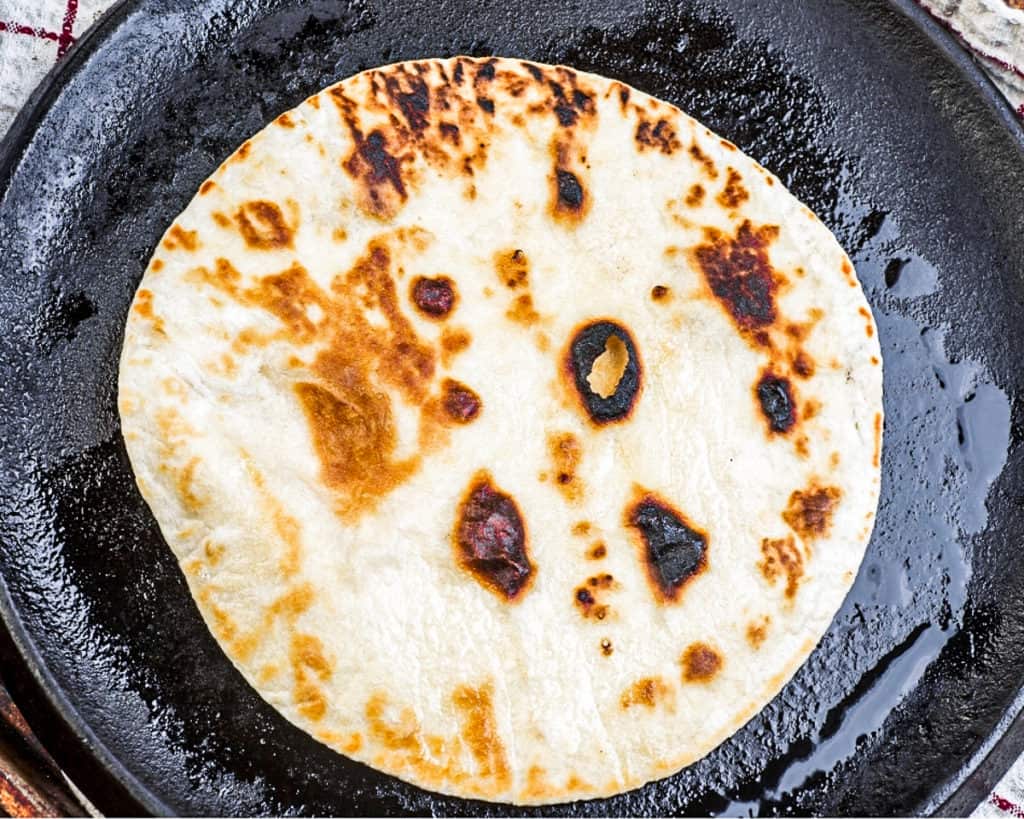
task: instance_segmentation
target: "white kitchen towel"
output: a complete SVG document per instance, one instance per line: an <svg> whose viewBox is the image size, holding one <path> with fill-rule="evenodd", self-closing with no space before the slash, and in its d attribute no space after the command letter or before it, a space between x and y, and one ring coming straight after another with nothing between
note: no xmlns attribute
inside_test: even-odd
<svg viewBox="0 0 1024 819"><path fill-rule="evenodd" d="M62 57L81 34L112 4L114 0L0 0L0 138L5 133L15 115L44 74ZM966 47L970 48L1018 113L1024 119L1024 0L916 0L930 13L957 36ZM985 802L975 812L975 816L1024 818L1024 759L1020 759L1010 770Z"/></svg>

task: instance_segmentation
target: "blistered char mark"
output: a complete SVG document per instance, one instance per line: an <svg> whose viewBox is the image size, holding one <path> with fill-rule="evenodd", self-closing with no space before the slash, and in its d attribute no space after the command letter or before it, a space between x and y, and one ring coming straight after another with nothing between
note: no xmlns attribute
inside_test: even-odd
<svg viewBox="0 0 1024 819"><path fill-rule="evenodd" d="M831 530L833 515L842 495L840 488L829 486L822 486L813 480L806 489L794 491L790 496L787 507L782 514L783 519L797 535L806 542L828 536Z"/></svg>
<svg viewBox="0 0 1024 819"><path fill-rule="evenodd" d="M649 492L637 487L634 501L626 508L625 525L635 532L640 542L643 561L657 599L664 603L677 602L686 584L706 569L708 564L707 554L709 539L707 533L697 528L680 512L664 500Z"/></svg>
<svg viewBox="0 0 1024 819"><path fill-rule="evenodd" d="M474 390L459 382L449 378L442 383L442 406L448 418L459 424L466 424L476 419L481 411L482 403L480 398Z"/></svg>
<svg viewBox="0 0 1024 819"><path fill-rule="evenodd" d="M564 357L563 369L579 398L581 404L591 421L598 425L621 422L629 418L641 393L643 370L635 342L627 329L617 322L607 319L599 319L587 323L578 329L573 336ZM611 351L610 344L620 346L625 361L620 377L611 394L603 395L594 389L591 377L597 360Z"/></svg>
<svg viewBox="0 0 1024 819"><path fill-rule="evenodd" d="M486 471L481 471L473 478L457 511L453 539L458 563L475 577L478 582L506 600L517 600L526 589L535 571L528 554L526 528L516 503L510 496L497 488Z"/></svg>
<svg viewBox="0 0 1024 819"><path fill-rule="evenodd" d="M666 155L671 155L682 147L674 128L668 120L663 118L654 123L644 118L639 122L635 135L635 139L641 150L655 149Z"/></svg>
<svg viewBox="0 0 1024 819"><path fill-rule="evenodd" d="M343 163L343 168L360 184L358 201L363 210L369 214L382 219L391 219L408 197L401 166L406 159L390 151L387 138L381 129L376 129L365 137L357 127L350 125L355 143L354 151Z"/></svg>
<svg viewBox="0 0 1024 819"><path fill-rule="evenodd" d="M762 413L768 425L770 433L784 434L789 432L797 423L797 406L790 381L786 378L777 375L769 369L765 369L755 387L755 394Z"/></svg>
<svg viewBox="0 0 1024 819"><path fill-rule="evenodd" d="M752 335L756 343L762 344L763 339L756 333L773 324L777 317L776 295L782 280L780 274L772 267L768 254L768 247L779 236L779 228L770 224L756 228L746 219L731 237L714 228L705 228L705 242L693 249L693 257L712 292L741 331Z"/></svg>
<svg viewBox="0 0 1024 819"><path fill-rule="evenodd" d="M789 600L795 597L800 581L804 574L804 558L792 535L778 539L766 538L761 542L762 560L758 565L763 576L772 584L780 577L785 579L785 595Z"/></svg>
<svg viewBox="0 0 1024 819"><path fill-rule="evenodd" d="M597 620L605 620L609 613L610 606L603 601L606 592L616 587L616 583L613 576L608 573L602 573L590 577L574 591L574 600L575 604L584 618L593 618Z"/></svg>
<svg viewBox="0 0 1024 819"><path fill-rule="evenodd" d="M749 194L742 184L742 177L733 167L727 167L727 180L725 186L715 199L725 209L734 210L749 199Z"/></svg>
<svg viewBox="0 0 1024 819"><path fill-rule="evenodd" d="M417 277L412 283L410 291L411 299L420 312L430 318L439 319L445 318L454 308L457 298L454 283L451 279L445 276L432 277Z"/></svg>

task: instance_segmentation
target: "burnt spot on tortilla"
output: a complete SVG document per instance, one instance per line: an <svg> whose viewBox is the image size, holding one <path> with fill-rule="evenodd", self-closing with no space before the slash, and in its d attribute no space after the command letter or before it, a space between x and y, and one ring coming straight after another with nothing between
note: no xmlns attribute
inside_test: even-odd
<svg viewBox="0 0 1024 819"><path fill-rule="evenodd" d="M769 583L774 585L777 579L781 578L785 580L785 598L792 600L796 595L800 581L804 574L804 558L791 534L784 538L764 538L761 545L762 559L758 566L762 574Z"/></svg>
<svg viewBox="0 0 1024 819"><path fill-rule="evenodd" d="M678 601L685 585L706 569L708 564L707 553L709 541L708 535L693 524L680 512L665 500L637 487L635 500L626 508L625 525L635 533L641 547L642 559L656 597L665 604Z"/></svg>
<svg viewBox="0 0 1024 819"><path fill-rule="evenodd" d="M715 199L722 207L733 211L749 199L749 193L743 185L743 181L742 176L731 166L727 168L726 182L724 187Z"/></svg>
<svg viewBox="0 0 1024 819"><path fill-rule="evenodd" d="M641 391L642 381L642 367L635 343L629 332L620 324L608 319L600 319L584 325L575 333L569 345L564 362L565 371L571 379L583 408L591 420L599 425L623 421L631 415ZM595 364L603 358L608 369L603 374L601 366L595 374ZM613 372L619 374L616 382L610 384Z"/></svg>
<svg viewBox="0 0 1024 819"><path fill-rule="evenodd" d="M684 200L686 205L690 207L695 207L701 204L705 195L705 189L701 184L696 183L690 187Z"/></svg>
<svg viewBox="0 0 1024 819"><path fill-rule="evenodd" d="M168 250L177 250L179 249L191 252L195 251L198 247L197 231L193 230L186 230L175 224L172 225L162 243L163 247Z"/></svg>
<svg viewBox="0 0 1024 819"><path fill-rule="evenodd" d="M482 408L482 400L472 389L457 381L449 378L442 383L442 406L448 418L456 423L463 424L469 423L477 418Z"/></svg>
<svg viewBox="0 0 1024 819"><path fill-rule="evenodd" d="M430 95L424 80L417 74L396 67L384 75L385 86L388 97L401 112L412 132L419 133L426 129L429 123L430 105Z"/></svg>
<svg viewBox="0 0 1024 819"><path fill-rule="evenodd" d="M768 247L779 236L779 228L770 224L756 228L746 219L731 237L714 228L704 228L705 241L692 250L693 258L704 277L712 293L741 331L749 334L761 346L765 346L755 333L773 324L777 317L776 295L783 280L780 274L772 267L768 254Z"/></svg>
<svg viewBox="0 0 1024 819"><path fill-rule="evenodd" d="M795 491L791 494L786 508L782 513L782 518L793 531L805 542L828 536L831 530L833 516L842 494L839 488L832 486L823 486L812 480L807 488Z"/></svg>
<svg viewBox="0 0 1024 819"><path fill-rule="evenodd" d="M443 140L450 142L454 146L460 145L460 130L458 126L452 123L446 122L442 122L439 126L440 134Z"/></svg>
<svg viewBox="0 0 1024 819"><path fill-rule="evenodd" d="M718 177L718 170L713 160L703 152L699 146L695 142L690 145L689 152L692 158L700 164L707 176L713 179Z"/></svg>
<svg viewBox="0 0 1024 819"><path fill-rule="evenodd" d="M247 246L259 250L271 250L293 247L294 231L287 223L280 207L275 203L264 200L255 200L243 204L235 214L235 221Z"/></svg>
<svg viewBox="0 0 1024 819"><path fill-rule="evenodd" d="M439 276L431 278L421 276L416 278L411 284L410 293L411 300L418 310L429 318L442 319L448 316L454 307L457 299L454 283L448 276Z"/></svg>
<svg viewBox="0 0 1024 819"><path fill-rule="evenodd" d="M712 646L702 642L696 642L687 647L680 659L683 681L689 683L706 683L712 680L720 671L723 665L723 658Z"/></svg>
<svg viewBox="0 0 1024 819"><path fill-rule="evenodd" d="M216 183L208 179L201 184L199 191L200 195L206 195L216 187Z"/></svg>
<svg viewBox="0 0 1024 819"><path fill-rule="evenodd" d="M237 150L234 156L240 159L245 159L248 155L251 149L251 140L246 140Z"/></svg>
<svg viewBox="0 0 1024 819"><path fill-rule="evenodd" d="M466 491L458 509L453 537L458 564L472 575L483 586L509 602L519 599L536 571L528 556L526 528L518 508L513 498L495 486L489 472L481 471L475 475Z"/></svg>
<svg viewBox="0 0 1024 819"><path fill-rule="evenodd" d="M529 261L524 251L520 249L510 251L500 251L494 254L494 266L500 280L508 288L513 290L523 287L529 287Z"/></svg>
<svg viewBox="0 0 1024 819"><path fill-rule="evenodd" d="M581 499L584 491L584 483L577 473L577 469L582 458L582 446L578 438L571 432L549 434L547 440L549 452L552 462L552 473L554 477L554 485L568 502L576 502Z"/></svg>
<svg viewBox="0 0 1024 819"><path fill-rule="evenodd" d="M793 357L792 366L794 374L803 379L807 379L813 376L815 372L815 364L813 358L803 350L797 350Z"/></svg>
<svg viewBox="0 0 1024 819"><path fill-rule="evenodd" d="M586 557L591 560L596 560L603 559L607 554L607 546L602 542L594 543L588 552L587 551Z"/></svg>
<svg viewBox="0 0 1024 819"><path fill-rule="evenodd" d="M770 620L769 616L764 616L760 620L751 622L747 626L745 634L748 644L755 650L759 649L766 639Z"/></svg>
<svg viewBox="0 0 1024 819"><path fill-rule="evenodd" d="M279 125L286 128L293 128L295 124L292 120L288 112L285 112L278 116L275 122Z"/></svg>
<svg viewBox="0 0 1024 819"><path fill-rule="evenodd" d="M606 619L609 613L609 605L601 600L603 593L613 588L615 584L613 576L606 573L588 578L586 582L577 588L574 593L574 602L584 618L600 620Z"/></svg>
<svg viewBox="0 0 1024 819"><path fill-rule="evenodd" d="M623 692L620 698L620 706L624 711L634 706L643 706L651 710L671 697L672 690L663 679L656 677L639 679Z"/></svg>
<svg viewBox="0 0 1024 819"><path fill-rule="evenodd" d="M607 638L603 638L600 642L600 648L603 656L611 656L613 653L613 645L611 640Z"/></svg>
<svg viewBox="0 0 1024 819"><path fill-rule="evenodd" d="M664 302L668 300L671 292L669 287L664 285L655 285L651 291L651 297L654 302Z"/></svg>
<svg viewBox="0 0 1024 819"><path fill-rule="evenodd" d="M789 379L779 376L770 369L765 369L755 387L757 401L771 433L787 434L797 423L797 406Z"/></svg>
<svg viewBox="0 0 1024 819"><path fill-rule="evenodd" d="M495 110L495 105L492 99L485 97L478 97L476 101L481 110L490 115L493 115Z"/></svg>
<svg viewBox="0 0 1024 819"><path fill-rule="evenodd" d="M349 126L355 144L352 154L341 164L345 171L359 183L359 203L364 212L384 220L393 217L397 211L400 203L404 203L408 196L402 173L402 159L389 150L387 138L381 129L375 129L364 137L360 129L350 122Z"/></svg>
<svg viewBox="0 0 1024 819"><path fill-rule="evenodd" d="M572 217L578 217L583 211L585 194L584 189L578 177L571 171L559 168L556 172L556 201L554 211L558 214L568 215Z"/></svg>
<svg viewBox="0 0 1024 819"><path fill-rule="evenodd" d="M635 139L641 151L648 149L655 149L666 155L671 155L682 147L673 125L667 120L663 118L654 123L645 119L640 120L636 130Z"/></svg>

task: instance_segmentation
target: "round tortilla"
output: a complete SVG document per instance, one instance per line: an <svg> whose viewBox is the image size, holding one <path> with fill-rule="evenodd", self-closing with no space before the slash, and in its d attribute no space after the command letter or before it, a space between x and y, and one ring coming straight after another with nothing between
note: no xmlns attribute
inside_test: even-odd
<svg viewBox="0 0 1024 819"><path fill-rule="evenodd" d="M160 241L129 312L121 364L119 410L136 478L214 636L250 684L286 718L339 752L427 789L468 797L530 805L614 794L673 773L725 740L775 695L817 644L853 581L872 530L879 489L882 425L881 358L874 322L850 261L831 233L766 170L679 110L619 82L567 69L507 59L459 58L398 64L361 73L315 95L243 144L207 181Z"/></svg>

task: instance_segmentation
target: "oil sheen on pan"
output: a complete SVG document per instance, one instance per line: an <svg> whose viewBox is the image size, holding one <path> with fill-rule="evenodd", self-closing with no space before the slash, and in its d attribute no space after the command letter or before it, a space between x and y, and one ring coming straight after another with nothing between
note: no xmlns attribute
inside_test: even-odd
<svg viewBox="0 0 1024 819"><path fill-rule="evenodd" d="M774 696L815 647L853 581L871 532L878 495L882 420L880 352L873 321L847 256L830 232L766 170L677 109L612 79L517 60L458 58L398 64L364 72L316 94L245 142L202 186L156 247L129 313L120 371L119 410L136 479L215 639L251 685L285 717L335 751L427 789L494 801L541 804L614 794L673 773L725 740Z"/></svg>

